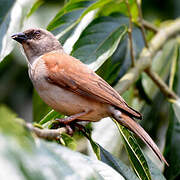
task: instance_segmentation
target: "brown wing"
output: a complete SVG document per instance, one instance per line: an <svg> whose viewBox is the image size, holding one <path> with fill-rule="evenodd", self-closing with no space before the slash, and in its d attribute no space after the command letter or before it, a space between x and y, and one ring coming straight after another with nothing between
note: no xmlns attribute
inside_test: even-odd
<svg viewBox="0 0 180 180"><path fill-rule="evenodd" d="M76 93L84 96L88 98L92 98L97 100L101 102L111 104L130 114L132 116L141 119L141 114L128 106L121 96L105 81L80 61L64 53L53 52L45 54L42 58L45 62L46 65L50 72L49 75L48 79L53 83L57 85L68 89Z"/></svg>

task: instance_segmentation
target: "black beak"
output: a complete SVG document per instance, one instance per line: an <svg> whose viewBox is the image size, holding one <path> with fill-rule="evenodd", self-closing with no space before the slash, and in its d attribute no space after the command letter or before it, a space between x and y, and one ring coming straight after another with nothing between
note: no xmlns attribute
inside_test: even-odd
<svg viewBox="0 0 180 180"><path fill-rule="evenodd" d="M18 42L21 43L25 42L28 38L24 33L18 33L13 35L10 37Z"/></svg>

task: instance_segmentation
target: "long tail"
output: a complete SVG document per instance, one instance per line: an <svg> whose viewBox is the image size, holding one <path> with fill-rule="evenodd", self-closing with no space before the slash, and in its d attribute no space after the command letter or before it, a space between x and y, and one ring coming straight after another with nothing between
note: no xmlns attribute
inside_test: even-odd
<svg viewBox="0 0 180 180"><path fill-rule="evenodd" d="M137 123L130 117L124 113L123 113L118 110L114 108L113 108L109 111L111 111L113 117L122 125L123 125L133 132L151 149L157 156L161 161L164 161L167 166L169 166L167 162L157 146L151 138L141 126Z"/></svg>

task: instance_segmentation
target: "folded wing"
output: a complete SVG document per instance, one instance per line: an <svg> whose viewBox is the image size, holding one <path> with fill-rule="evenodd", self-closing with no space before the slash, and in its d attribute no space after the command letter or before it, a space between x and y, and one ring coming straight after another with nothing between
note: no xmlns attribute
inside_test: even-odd
<svg viewBox="0 0 180 180"><path fill-rule="evenodd" d="M48 78L52 83L70 90L74 92L87 98L92 98L101 102L110 104L127 113L131 116L140 119L142 118L141 114L128 106L121 96L105 81L90 69L87 66L77 59L64 53L56 52L44 54L42 58L45 62L46 65L50 71Z"/></svg>

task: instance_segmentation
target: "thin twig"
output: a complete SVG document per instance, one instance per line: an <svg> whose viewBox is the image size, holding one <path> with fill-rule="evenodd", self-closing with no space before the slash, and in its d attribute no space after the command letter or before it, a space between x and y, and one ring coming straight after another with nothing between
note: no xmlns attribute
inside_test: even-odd
<svg viewBox="0 0 180 180"><path fill-rule="evenodd" d="M156 72L152 71L152 69L150 68L146 69L145 71L148 75L154 82L159 88L164 95L168 98L171 99L176 99L177 101L178 97L166 84L159 76Z"/></svg>
<svg viewBox="0 0 180 180"><path fill-rule="evenodd" d="M132 67L136 66L135 65L135 58L133 46L132 31L132 25L133 27L132 22L132 18L130 9L129 2L128 0L125 0L126 5L128 10L129 18L129 23L128 34L130 45L130 52L132 64Z"/></svg>
<svg viewBox="0 0 180 180"><path fill-rule="evenodd" d="M42 129L35 127L30 123L23 123L24 126L32 132L34 133L40 138L51 140L58 138L59 138L62 133L67 133L67 129L64 127L56 129Z"/></svg>
<svg viewBox="0 0 180 180"><path fill-rule="evenodd" d="M178 58L177 60L178 54L178 45L176 44L174 52L172 59L172 62L170 72L169 83L169 87L172 91L174 82L176 72L177 62Z"/></svg>
<svg viewBox="0 0 180 180"><path fill-rule="evenodd" d="M159 29L153 24L143 19L142 22L142 23L145 28L150 30L154 32L155 33L157 33Z"/></svg>
<svg viewBox="0 0 180 180"><path fill-rule="evenodd" d="M151 67L151 62L157 51L164 45L166 41L180 33L180 19L177 19L171 24L164 28L159 30L157 34L153 37L151 41L150 40L149 48L144 48L140 55L138 61L137 59L135 67L131 68L119 81L115 87L116 90L121 94L127 90L138 78L141 73L146 69L150 67Z"/></svg>
<svg viewBox="0 0 180 180"><path fill-rule="evenodd" d="M138 8L139 19L139 23L143 38L144 39L145 47L148 48L148 43L146 39L144 26L143 25L143 17L142 13L140 0L136 0L136 4Z"/></svg>

